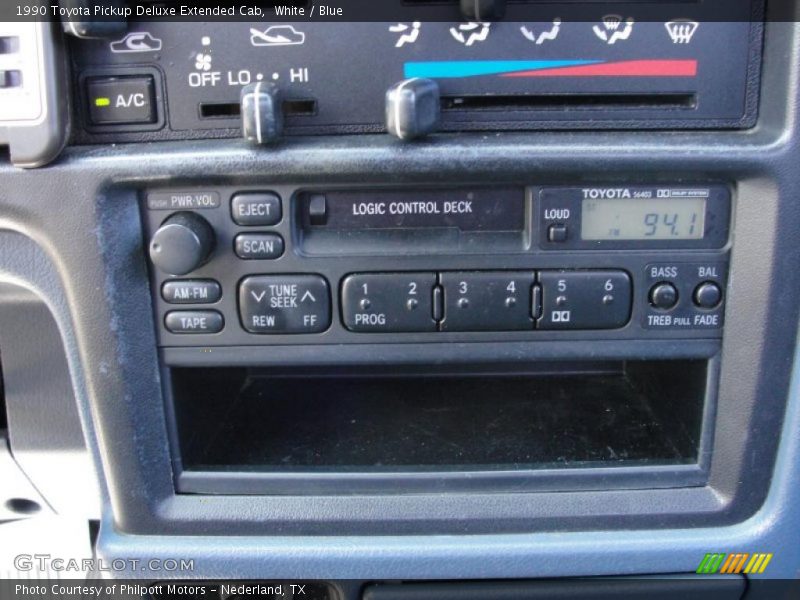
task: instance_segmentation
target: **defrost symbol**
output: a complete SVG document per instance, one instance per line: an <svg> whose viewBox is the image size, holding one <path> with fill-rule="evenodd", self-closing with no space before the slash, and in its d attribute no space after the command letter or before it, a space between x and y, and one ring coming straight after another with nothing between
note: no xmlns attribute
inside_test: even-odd
<svg viewBox="0 0 800 600"><path fill-rule="evenodd" d="M693 21L686 19L677 19L672 21L665 23L665 27L671 39L674 44L689 44L693 37L699 26L698 22Z"/></svg>

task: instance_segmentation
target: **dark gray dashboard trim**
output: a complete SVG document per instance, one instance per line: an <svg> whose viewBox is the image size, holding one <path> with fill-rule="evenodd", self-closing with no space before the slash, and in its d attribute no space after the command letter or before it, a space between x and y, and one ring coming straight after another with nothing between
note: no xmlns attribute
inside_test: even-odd
<svg viewBox="0 0 800 600"><path fill-rule="evenodd" d="M109 496L98 549L101 556L153 557L181 555L198 559L194 577L316 576L321 577L517 577L544 575L693 571L710 544L734 550L779 546L785 551L774 558L774 575L795 576L800 549L788 543L800 526L800 438L800 389L789 386L795 352L800 218L797 127L798 25L769 23L761 123L751 132L561 133L443 136L409 147L378 136L288 141L276 151L252 149L234 140L71 148L51 167L32 174L1 166L0 225L23 247L36 246L26 263L0 253L0 278L25 282L47 301L62 332L78 401L93 451L102 459ZM486 176L512 180L547 174L565 178L612 178L631 173L739 180L726 334L723 340L720 401L708 487L573 493L309 497L190 497L174 495L166 427L136 188L155 183L188 183L216 177L237 185L306 180L313 183L365 181L379 183L477 181Z"/></svg>

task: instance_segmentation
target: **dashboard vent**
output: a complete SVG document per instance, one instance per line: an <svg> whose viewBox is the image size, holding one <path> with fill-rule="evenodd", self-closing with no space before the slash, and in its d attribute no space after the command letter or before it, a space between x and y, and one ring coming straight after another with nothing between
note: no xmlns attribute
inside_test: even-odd
<svg viewBox="0 0 800 600"><path fill-rule="evenodd" d="M4 107L0 115L0 124L23 124L37 121L43 116L45 105L40 74L41 49L40 30L35 23L0 22L0 106Z"/></svg>

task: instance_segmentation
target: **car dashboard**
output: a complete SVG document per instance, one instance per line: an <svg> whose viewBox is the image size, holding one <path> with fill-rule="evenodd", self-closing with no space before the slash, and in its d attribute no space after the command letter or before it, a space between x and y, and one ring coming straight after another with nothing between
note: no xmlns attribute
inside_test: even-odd
<svg viewBox="0 0 800 600"><path fill-rule="evenodd" d="M33 506L90 522L94 552L137 598L313 597L330 599L668 597L769 598L793 585L800 569L800 437L796 373L798 257L798 5L795 1L666 2L342 1L326 6L303 2L184 6L176 2L64 2L27 17L0 8L0 288L0 344L4 385L3 457L15 478L0 518L27 519Z"/></svg>

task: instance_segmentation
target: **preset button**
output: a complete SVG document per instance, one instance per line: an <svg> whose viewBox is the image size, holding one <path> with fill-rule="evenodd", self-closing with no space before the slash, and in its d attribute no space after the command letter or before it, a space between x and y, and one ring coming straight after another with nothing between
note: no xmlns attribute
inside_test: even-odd
<svg viewBox="0 0 800 600"><path fill-rule="evenodd" d="M623 327L629 321L631 310L631 281L627 273L619 270L589 270L585 271L541 271L538 278L542 288L542 315L538 322L539 329L610 329Z"/></svg>
<svg viewBox="0 0 800 600"><path fill-rule="evenodd" d="M344 279L342 285L342 318L346 329L358 332L397 332L436 331L433 303L433 289L436 282L436 273L373 273L371 274L353 274Z"/></svg>
<svg viewBox="0 0 800 600"><path fill-rule="evenodd" d="M532 289L535 277L534 272L499 272L446 272L441 274L441 284L444 290L444 319L441 324L442 331L487 331L528 330L533 329L533 320L531 315Z"/></svg>

